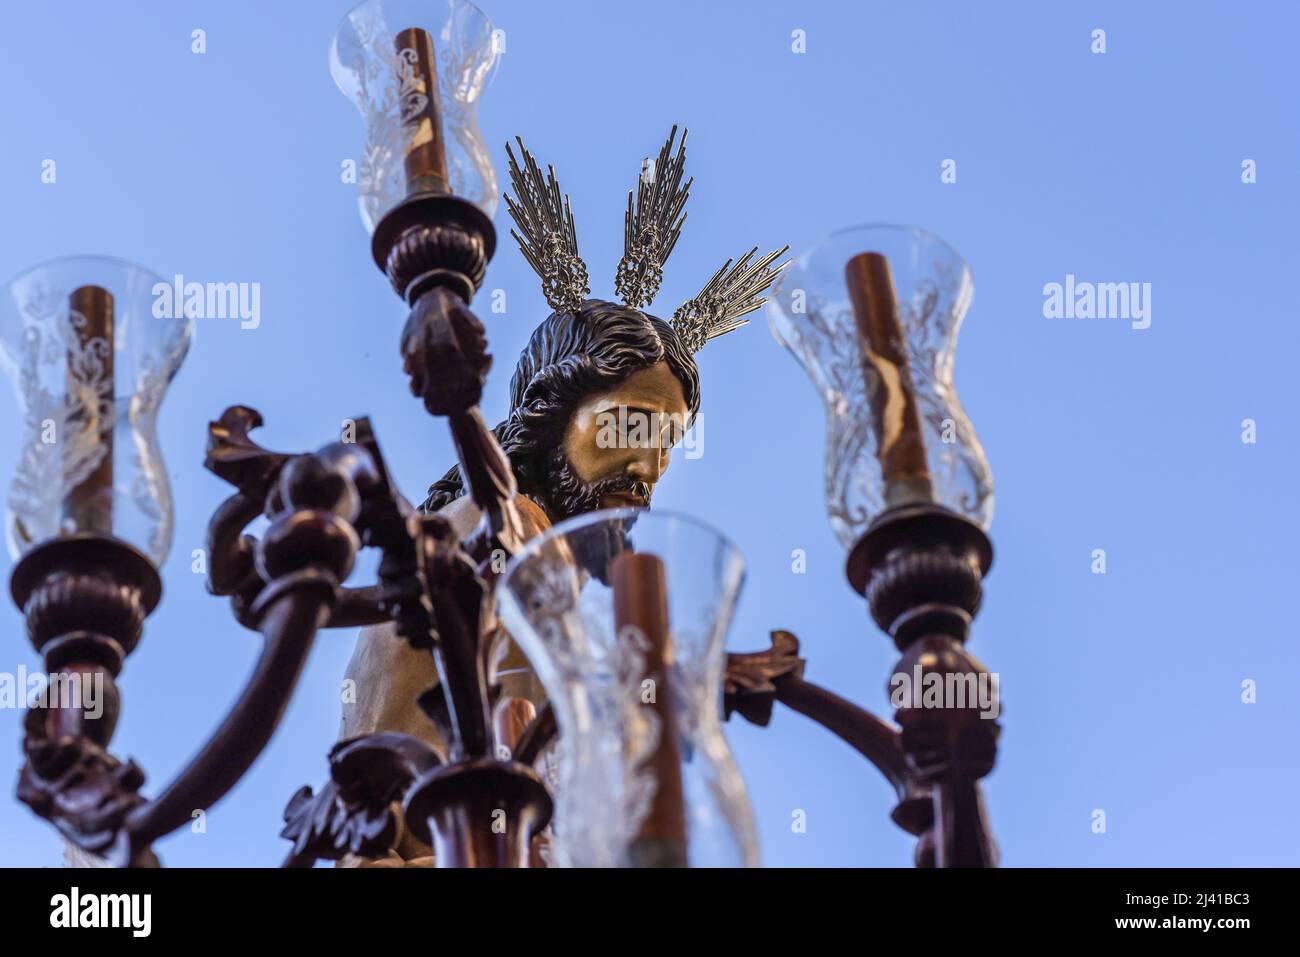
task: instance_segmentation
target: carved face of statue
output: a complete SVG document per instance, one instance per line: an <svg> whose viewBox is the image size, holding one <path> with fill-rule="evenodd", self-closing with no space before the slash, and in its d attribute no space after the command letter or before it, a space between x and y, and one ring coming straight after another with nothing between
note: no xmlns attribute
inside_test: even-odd
<svg viewBox="0 0 1300 957"><path fill-rule="evenodd" d="M667 466L669 450L700 405L699 375L691 354L668 322L631 308L602 300L587 300L578 313L553 313L537 326L519 359L511 383L511 415L493 431L510 461L520 491L543 508L552 522L603 507L645 504ZM465 492L459 468L453 468L431 488L423 510L436 512Z"/></svg>
<svg viewBox="0 0 1300 957"><path fill-rule="evenodd" d="M548 509L556 520L595 509L648 505L655 485L668 467L671 449L687 427L689 412L682 385L667 363L662 361L632 374L609 388L588 395L576 406L565 429L561 446L547 453Z"/></svg>

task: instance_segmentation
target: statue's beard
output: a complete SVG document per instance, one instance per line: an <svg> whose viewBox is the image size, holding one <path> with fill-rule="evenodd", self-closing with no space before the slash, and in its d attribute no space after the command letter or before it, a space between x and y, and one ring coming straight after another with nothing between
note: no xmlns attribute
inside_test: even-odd
<svg viewBox="0 0 1300 957"><path fill-rule="evenodd" d="M556 522L581 514L599 509L604 496L621 493L638 497L648 508L653 486L625 475L619 475L587 483L577 475L562 447L550 449L544 461L545 485L542 491L550 517Z"/></svg>

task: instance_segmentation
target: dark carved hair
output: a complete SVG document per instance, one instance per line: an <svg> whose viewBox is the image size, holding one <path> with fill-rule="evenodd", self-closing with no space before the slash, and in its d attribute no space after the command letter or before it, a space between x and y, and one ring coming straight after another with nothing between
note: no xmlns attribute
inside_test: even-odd
<svg viewBox="0 0 1300 957"><path fill-rule="evenodd" d="M519 358L511 383L511 409L509 417L492 431L509 457L521 491L536 497L544 480L546 453L560 445L571 413L585 396L616 384L636 372L665 360L680 384L691 416L698 410L700 399L699 375L695 361L667 322L632 308L605 300L587 299L577 313L554 312L537 327ZM435 512L466 492L458 465L432 485L422 510Z"/></svg>

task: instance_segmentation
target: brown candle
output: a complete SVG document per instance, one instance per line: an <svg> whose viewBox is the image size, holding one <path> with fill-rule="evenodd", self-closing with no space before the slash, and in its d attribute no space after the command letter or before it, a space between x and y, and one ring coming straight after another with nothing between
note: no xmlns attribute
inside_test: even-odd
<svg viewBox="0 0 1300 957"><path fill-rule="evenodd" d="M685 808L682 783L681 754L674 692L670 679L673 654L669 624L665 573L662 561L653 555L623 552L610 565L610 579L614 593L615 627L621 641L630 627L645 639L644 677L654 682L654 701L641 703L655 711L661 724L658 745L643 766L652 770L658 785L649 811L629 848L627 864L633 867L685 867L687 863Z"/></svg>
<svg viewBox="0 0 1300 957"><path fill-rule="evenodd" d="M68 392L77 399L70 423L87 441L101 444L105 449L96 467L83 479L65 492L63 511L65 527L70 524L76 531L112 534L113 444L114 384L114 301L112 295L101 287L88 285L74 289L69 298L69 310L84 317L84 323L72 325L71 332L78 340L77 354L69 351ZM57 436L66 455L74 436ZM89 346L92 339L102 339L108 346L102 351ZM102 371L95 375L96 370L87 364L88 359L93 363L102 363ZM107 409L101 406L106 385Z"/></svg>
<svg viewBox="0 0 1300 957"><path fill-rule="evenodd" d="M934 501L915 391L908 364L908 347L899 319L896 294L889 260L881 253L863 252L850 259L845 268L846 280L855 318L866 378L873 427L877 438L877 454L885 482L885 507Z"/></svg>
<svg viewBox="0 0 1300 957"><path fill-rule="evenodd" d="M449 192L441 113L438 100L437 66L433 43L428 33L419 27L400 30L393 39L398 61L401 121L405 138L404 168L408 195L431 192L444 194Z"/></svg>

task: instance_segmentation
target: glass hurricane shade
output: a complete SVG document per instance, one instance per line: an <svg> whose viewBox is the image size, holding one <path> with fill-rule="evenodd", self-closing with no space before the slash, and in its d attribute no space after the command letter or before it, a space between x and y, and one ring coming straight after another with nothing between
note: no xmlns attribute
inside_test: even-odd
<svg viewBox="0 0 1300 957"><path fill-rule="evenodd" d="M330 50L330 71L340 90L356 105L365 122L366 138L355 170L361 217L371 233L381 218L410 192L428 190L453 193L478 205L491 218L500 199L495 170L477 124L476 107L495 70L503 36L477 7L463 0L368 0L347 12L337 29ZM436 84L429 82L430 67L436 74Z"/></svg>
<svg viewBox="0 0 1300 957"><path fill-rule="evenodd" d="M908 226L870 225L843 229L801 255L783 272L768 308L772 332L801 364L824 401L826 413L825 495L831 525L841 544L850 549L878 516L889 507L932 502L949 508L988 528L993 510L993 477L975 431L960 404L952 377L958 331L974 293L970 271L958 253L936 235ZM859 314L875 310L875 328ZM863 288L881 295L864 304Z"/></svg>
<svg viewBox="0 0 1300 957"><path fill-rule="evenodd" d="M709 527L690 518L657 511L620 509L592 512L563 522L531 542L511 561L497 587L500 619L528 656L555 710L560 736L556 748L558 767L553 853L561 866L639 866L667 861L693 866L754 866L758 861L754 822L743 782L721 729L725 636L743 578L743 560L732 544ZM648 596L645 587L659 595L660 627L629 624L625 610Z"/></svg>
<svg viewBox="0 0 1300 957"><path fill-rule="evenodd" d="M165 392L189 349L194 320L172 315L170 308L155 310L156 287L170 291L170 283L131 263L107 258L74 256L34 267L7 283L0 304L0 364L14 384L22 418L18 457L7 501L8 541L14 558L54 536L82 533L108 534L134 545L158 565L171 545L173 514L170 486L156 435L156 417Z"/></svg>

